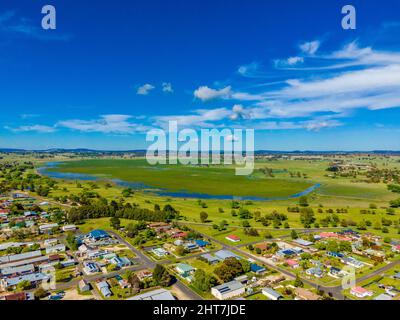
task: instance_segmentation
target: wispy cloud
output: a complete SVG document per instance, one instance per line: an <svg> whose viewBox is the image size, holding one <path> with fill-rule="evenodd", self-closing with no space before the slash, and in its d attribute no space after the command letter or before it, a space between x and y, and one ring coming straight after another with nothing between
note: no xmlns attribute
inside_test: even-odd
<svg viewBox="0 0 400 320"><path fill-rule="evenodd" d="M147 83L148 84L145 84L139 87L138 88L136 93L139 95L148 95L154 88L155 90L155 86L152 85Z"/></svg>
<svg viewBox="0 0 400 320"><path fill-rule="evenodd" d="M173 89L172 84L167 82L163 82L162 85L162 91L166 93L173 93Z"/></svg>
<svg viewBox="0 0 400 320"><path fill-rule="evenodd" d="M299 47L302 52L309 55L314 55L318 50L320 46L320 41L316 40L308 42L306 42L301 44Z"/></svg>
<svg viewBox="0 0 400 320"><path fill-rule="evenodd" d="M220 89L216 89L210 88L207 86L200 86L199 88L194 91L194 96L199 99L203 101L206 101L215 99L220 98L225 99L230 98L232 92L231 90L231 86L227 86L227 87Z"/></svg>
<svg viewBox="0 0 400 320"><path fill-rule="evenodd" d="M61 33L56 30L45 30L41 28L31 20L25 17L18 17L15 11L6 11L0 14L0 31L4 34L12 35L31 38L46 41L68 41L73 38L73 34L67 34Z"/></svg>
<svg viewBox="0 0 400 320"><path fill-rule="evenodd" d="M129 121L133 116L127 115L111 114L109 115L102 115L99 119L89 120L82 120L78 119L59 121L56 125L57 127L61 127L79 131L82 132L94 132L112 134L129 134L146 131L150 128L142 125L142 124Z"/></svg>
<svg viewBox="0 0 400 320"><path fill-rule="evenodd" d="M52 126L40 125L29 125L25 126L20 126L15 128L7 126L6 125L5 129L15 132L30 132L47 133L51 133L56 131L56 128Z"/></svg>

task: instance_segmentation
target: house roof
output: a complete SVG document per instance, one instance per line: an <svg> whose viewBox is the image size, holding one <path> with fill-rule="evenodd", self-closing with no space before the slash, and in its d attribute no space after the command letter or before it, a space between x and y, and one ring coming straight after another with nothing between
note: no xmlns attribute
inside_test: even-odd
<svg viewBox="0 0 400 320"><path fill-rule="evenodd" d="M106 231L98 229L94 230L89 233L89 237L91 237L95 239L99 239L106 238L110 237L108 233Z"/></svg>
<svg viewBox="0 0 400 320"><path fill-rule="evenodd" d="M263 271L266 269L263 267L253 263L252 265L251 263L251 271L254 272L258 272Z"/></svg>
<svg viewBox="0 0 400 320"><path fill-rule="evenodd" d="M183 263L180 263L176 265L176 268L180 269L183 272L190 272L196 269L191 266L191 265Z"/></svg>
<svg viewBox="0 0 400 320"><path fill-rule="evenodd" d="M266 287L262 289L262 293L265 295L267 294L277 299L281 297L282 297L282 295L276 291L271 288Z"/></svg>
<svg viewBox="0 0 400 320"><path fill-rule="evenodd" d="M234 235L229 235L225 238L231 239L237 241L241 240L240 239L238 236Z"/></svg>
<svg viewBox="0 0 400 320"><path fill-rule="evenodd" d="M216 257L222 259L220 260L225 260L225 259L233 257L239 259L240 259L240 257L232 252L228 250L220 250L214 253Z"/></svg>
<svg viewBox="0 0 400 320"><path fill-rule="evenodd" d="M363 294L369 292L371 292L366 289L362 287L358 286L356 287L354 287L350 290L353 292Z"/></svg>
<svg viewBox="0 0 400 320"><path fill-rule="evenodd" d="M136 296L126 299L128 300L175 300L174 296L171 293L171 292L165 289L156 289L158 290L153 290Z"/></svg>
<svg viewBox="0 0 400 320"><path fill-rule="evenodd" d="M222 294L225 294L229 292L244 288L244 286L241 282L234 280L217 286L212 288L218 291Z"/></svg>

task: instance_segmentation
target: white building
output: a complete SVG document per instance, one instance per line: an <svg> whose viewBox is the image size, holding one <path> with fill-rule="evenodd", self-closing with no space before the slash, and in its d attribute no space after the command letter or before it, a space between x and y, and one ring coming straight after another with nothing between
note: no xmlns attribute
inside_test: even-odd
<svg viewBox="0 0 400 320"><path fill-rule="evenodd" d="M245 286L240 282L235 280L212 288L211 289L211 294L215 297L220 300L224 300L239 296L245 293Z"/></svg>

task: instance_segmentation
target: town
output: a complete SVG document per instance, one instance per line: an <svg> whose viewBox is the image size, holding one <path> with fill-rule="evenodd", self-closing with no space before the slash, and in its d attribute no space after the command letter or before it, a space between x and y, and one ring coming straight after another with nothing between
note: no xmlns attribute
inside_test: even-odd
<svg viewBox="0 0 400 320"><path fill-rule="evenodd" d="M42 183L44 178L49 190L59 190L56 180L31 175L31 165L7 162L3 167L2 193L0 199L0 299L7 300L173 300L304 300L351 299L396 300L400 298L400 239L366 231L358 225L347 224L341 227L323 226L284 229L276 228L261 237L257 235L263 229L248 227L248 219L242 219L244 228L226 228L227 222L212 226L218 232L210 233L205 226L208 219L206 201L199 201L201 223L197 225L181 219L183 212L178 212L169 202L163 207L155 204L155 217L136 206L133 216L129 216L131 204L108 204L125 210L125 214L96 214L95 202L104 200L74 199L80 203L71 207L72 201L62 201L60 196L50 197ZM16 170L23 179L17 184L10 186L11 173ZM267 216L275 225L278 218L285 222L285 216ZM237 212L245 218L248 213L242 208ZM101 212L111 210L104 202ZM288 207L288 212L297 211L296 207ZM133 198L129 192L123 192L128 199ZM238 202L232 202L232 207L239 207ZM108 186L116 192L119 188Z"/></svg>

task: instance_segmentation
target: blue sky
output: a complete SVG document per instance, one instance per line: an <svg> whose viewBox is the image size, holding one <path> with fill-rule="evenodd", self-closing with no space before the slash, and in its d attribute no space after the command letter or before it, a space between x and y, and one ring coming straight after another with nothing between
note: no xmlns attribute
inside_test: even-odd
<svg viewBox="0 0 400 320"><path fill-rule="evenodd" d="M168 120L177 120L181 128L254 128L256 132L256 149L287 150L347 150L400 149L400 11L400 3L396 1L351 1L357 11L357 30L341 29L341 9L348 1L187 1L95 1L57 1L7 0L0 3L0 147L38 149L54 148L137 149L146 147L145 134L151 128L166 127ZM57 30L41 30L41 7L46 4L55 5L57 12Z"/></svg>

